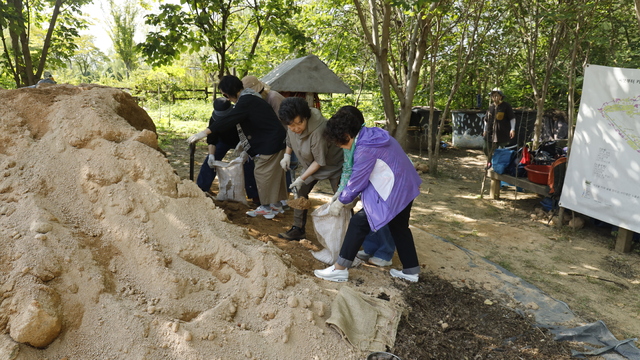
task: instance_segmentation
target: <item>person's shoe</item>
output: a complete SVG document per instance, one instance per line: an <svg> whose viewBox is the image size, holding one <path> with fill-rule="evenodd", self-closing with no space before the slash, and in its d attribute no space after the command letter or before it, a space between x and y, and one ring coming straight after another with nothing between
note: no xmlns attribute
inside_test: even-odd
<svg viewBox="0 0 640 360"><path fill-rule="evenodd" d="M368 263L372 264L376 266L383 267L390 266L392 265L392 261L390 259L389 261L376 257L372 257L368 259Z"/></svg>
<svg viewBox="0 0 640 360"><path fill-rule="evenodd" d="M282 206L279 206L272 204L270 206L271 211L276 214L280 213L284 213L284 210Z"/></svg>
<svg viewBox="0 0 640 360"><path fill-rule="evenodd" d="M390 272L391 276L398 278L401 278L407 280L411 282L418 282L419 278L419 274L406 274L401 271L402 270L391 269Z"/></svg>
<svg viewBox="0 0 640 360"><path fill-rule="evenodd" d="M344 282L348 280L348 269L340 270L335 269L335 264L325 269L319 270L314 270L314 275L319 278L326 280L337 282Z"/></svg>
<svg viewBox="0 0 640 360"><path fill-rule="evenodd" d="M254 210L247 211L246 214L251 217L255 217L259 215L263 215L266 219L271 219L276 216L275 215L268 205L266 206L262 205L260 206Z"/></svg>
<svg viewBox="0 0 640 360"><path fill-rule="evenodd" d="M296 226L292 226L287 232L278 234L278 237L291 241L294 240L299 240L305 238L305 231L302 229Z"/></svg>
<svg viewBox="0 0 640 360"><path fill-rule="evenodd" d="M364 250L359 250L356 256L356 257L360 259L365 261L369 260L370 257L371 259L371 255L367 254Z"/></svg>

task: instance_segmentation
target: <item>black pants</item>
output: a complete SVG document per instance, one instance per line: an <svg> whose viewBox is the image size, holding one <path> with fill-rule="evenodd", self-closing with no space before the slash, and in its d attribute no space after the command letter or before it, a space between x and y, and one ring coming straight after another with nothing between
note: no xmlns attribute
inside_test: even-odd
<svg viewBox="0 0 640 360"><path fill-rule="evenodd" d="M420 268L418 260L413 237L409 227L409 221L412 204L412 202L387 224L392 236L401 262L403 266L403 272L407 274L420 274ZM365 238L371 231L365 211L362 209L352 216L342 245L337 263L342 266L350 267L364 241Z"/></svg>

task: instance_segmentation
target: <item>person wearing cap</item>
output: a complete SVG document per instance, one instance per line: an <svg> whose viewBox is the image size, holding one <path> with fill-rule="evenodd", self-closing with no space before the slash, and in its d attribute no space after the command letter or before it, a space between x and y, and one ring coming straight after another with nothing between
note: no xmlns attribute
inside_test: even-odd
<svg viewBox="0 0 640 360"><path fill-rule="evenodd" d="M287 145L284 156L280 163L284 171L289 170L291 153L295 152L298 156L298 161L302 168L302 174L291 183L290 189L294 189L298 196L306 198L319 180L329 180L333 191L337 191L342 171L343 150L334 144L326 141L323 136L327 121L318 109L310 107L305 99L298 97L291 97L284 100L281 105L279 115L281 122L288 127L286 143ZM307 220L307 210L294 209L294 215L293 226L286 232L277 235L287 240L299 240L305 237L305 228Z"/></svg>
<svg viewBox="0 0 640 360"><path fill-rule="evenodd" d="M514 112L511 105L507 102L503 101L505 96L500 89L494 88L490 93L492 103L489 108L485 117L484 130L483 134L484 140L483 150L490 163L495 148L502 148L508 145L511 140L515 137L515 130L516 120Z"/></svg>
<svg viewBox="0 0 640 360"><path fill-rule="evenodd" d="M234 75L227 75L220 79L219 88L224 96L235 103L235 107L223 118L211 124L209 128L212 133L221 135L231 130L236 129L244 150L255 162L254 174L261 205L254 210L248 211L247 215L253 217L261 215L270 220L283 211L280 200L288 198L285 182L285 174L279 165L284 155L286 132L272 108L254 89L244 88L242 81Z"/></svg>
<svg viewBox="0 0 640 360"><path fill-rule="evenodd" d="M281 94L274 90L271 90L269 86L259 80L256 76L248 75L241 80L245 89L249 88L252 89L262 96L263 99L270 104L277 116L279 113L280 105L285 98Z"/></svg>
<svg viewBox="0 0 640 360"><path fill-rule="evenodd" d="M57 83L52 75L49 71L45 71L44 74L44 78L38 81L37 84L37 85L42 84L57 84Z"/></svg>

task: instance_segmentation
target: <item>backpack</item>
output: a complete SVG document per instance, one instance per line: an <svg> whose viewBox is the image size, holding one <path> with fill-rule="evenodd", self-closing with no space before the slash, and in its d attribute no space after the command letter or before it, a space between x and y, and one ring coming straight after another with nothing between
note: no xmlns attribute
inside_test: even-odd
<svg viewBox="0 0 640 360"><path fill-rule="evenodd" d="M561 157L555 160L551 166L551 168L548 181L548 185L550 188L549 194L554 198L558 199L562 190L563 185L566 174L567 166L567 157Z"/></svg>

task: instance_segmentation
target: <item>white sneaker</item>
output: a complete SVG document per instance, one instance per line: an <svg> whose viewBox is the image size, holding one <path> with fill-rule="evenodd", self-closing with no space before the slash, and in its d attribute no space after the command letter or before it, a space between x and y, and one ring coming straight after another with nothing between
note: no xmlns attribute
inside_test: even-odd
<svg viewBox="0 0 640 360"><path fill-rule="evenodd" d="M246 214L251 217L255 217L259 215L263 215L264 217L268 219L272 219L274 218L276 214L272 211L270 207L263 205L260 206L254 210L247 211Z"/></svg>
<svg viewBox="0 0 640 360"><path fill-rule="evenodd" d="M348 280L348 269L340 270L336 269L334 264L326 269L318 270L314 270L314 275L319 278L331 281L338 282L344 282Z"/></svg>
<svg viewBox="0 0 640 360"><path fill-rule="evenodd" d="M356 256L356 257L362 260L366 261L372 256L368 254L363 250L359 250Z"/></svg>
<svg viewBox="0 0 640 360"><path fill-rule="evenodd" d="M368 259L368 263L376 266L383 267L390 266L392 265L392 261L390 260L388 261L380 258L374 257L372 257Z"/></svg>
<svg viewBox="0 0 640 360"><path fill-rule="evenodd" d="M391 276L398 278L401 278L407 280L411 282L418 282L419 278L419 274L406 274L401 271L402 270L391 269L390 272Z"/></svg>
<svg viewBox="0 0 640 360"><path fill-rule="evenodd" d="M280 213L284 213L284 210L282 206L278 206L278 205L271 204L270 207L271 211L276 214Z"/></svg>

